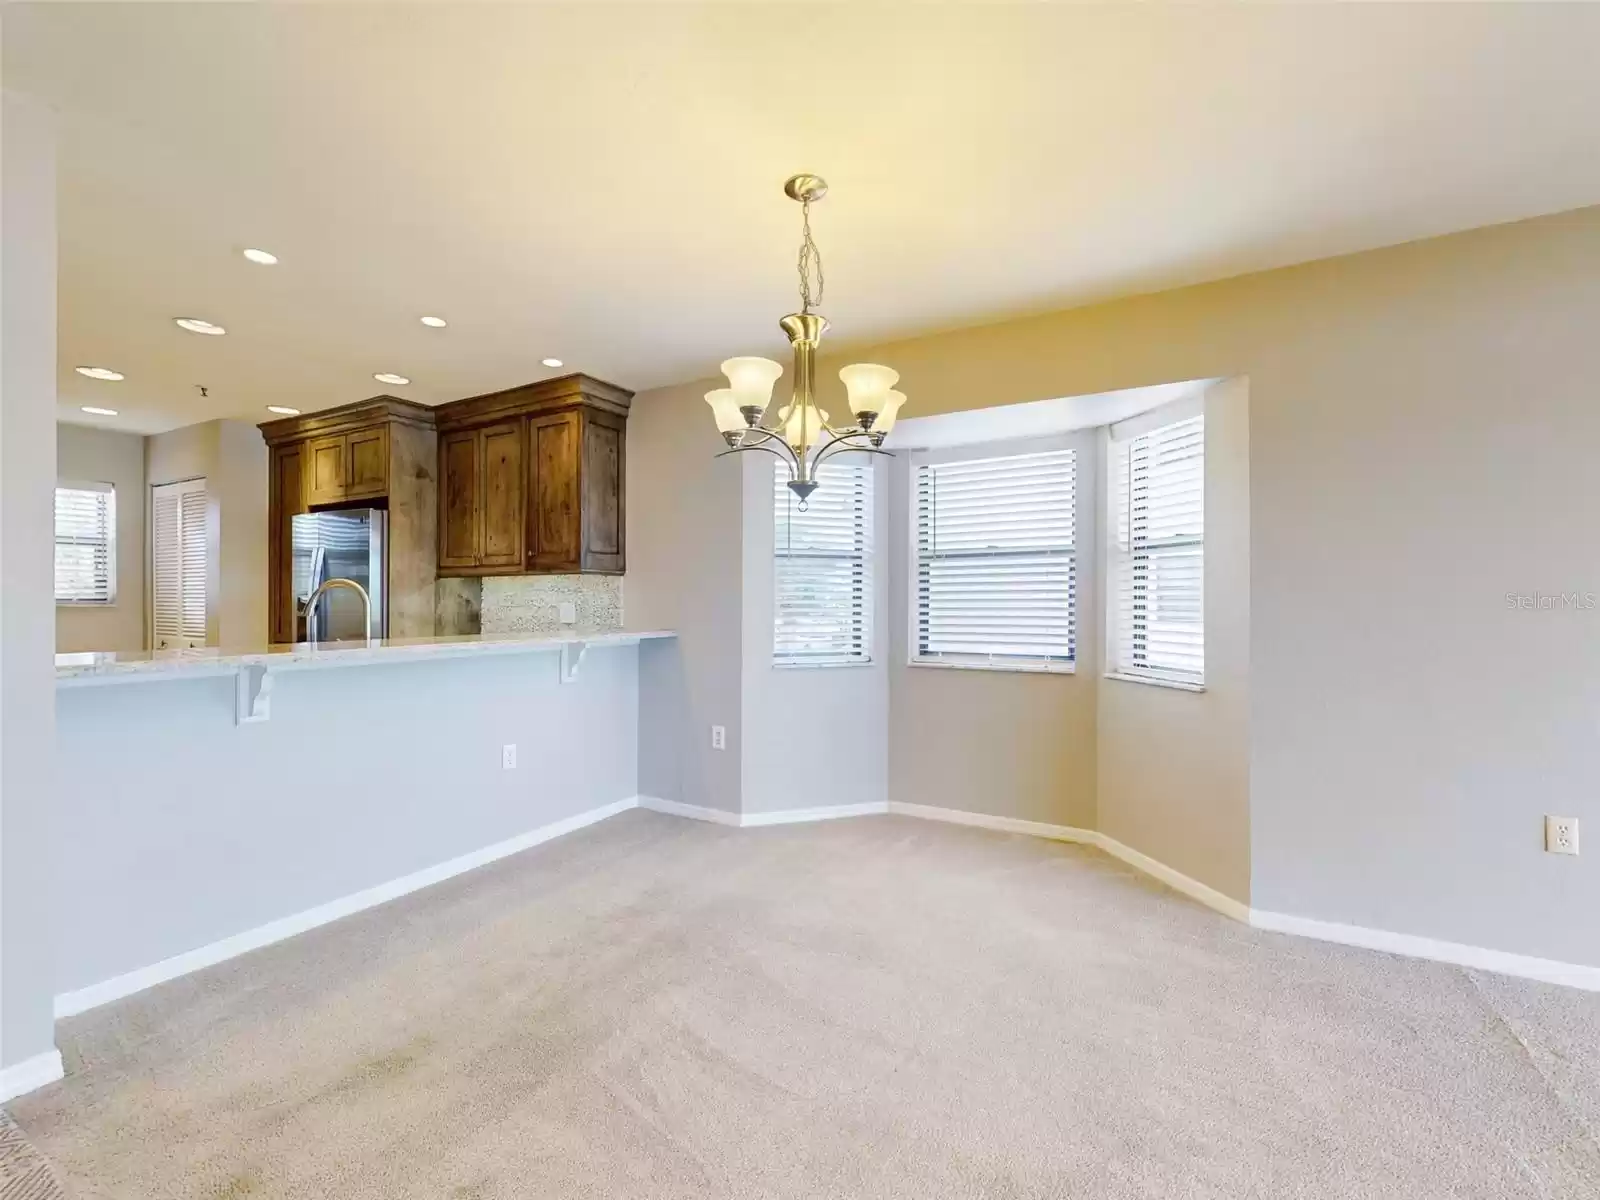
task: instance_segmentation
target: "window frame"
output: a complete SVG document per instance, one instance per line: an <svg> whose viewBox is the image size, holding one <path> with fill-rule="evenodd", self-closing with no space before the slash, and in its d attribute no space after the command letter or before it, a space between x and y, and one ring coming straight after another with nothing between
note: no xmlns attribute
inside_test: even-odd
<svg viewBox="0 0 1600 1200"><path fill-rule="evenodd" d="M1207 479L1208 426L1203 395L1187 398L1104 428L1104 522L1100 531L1103 547L1104 663L1103 678L1196 693L1206 692L1206 570L1208 543L1203 516L1201 534L1197 543L1201 557L1200 618L1202 669L1196 674L1165 668L1139 668L1121 660L1118 594L1129 551L1123 549L1119 536L1121 498L1117 493L1121 470L1117 456L1130 453L1135 440L1199 418L1202 423L1201 496L1203 514Z"/></svg>
<svg viewBox="0 0 1600 1200"><path fill-rule="evenodd" d="M771 626L772 646L768 662L772 669L782 671L865 667L875 665L874 649L878 582L875 576L877 568L877 528L878 482L877 459L866 454L832 459L822 465L818 494L829 486L826 473L832 467L859 469L864 480L862 509L857 513L858 549L853 552L811 552L807 557L845 562L860 561L863 584L860 608L860 652L846 657L818 658L780 658L778 636L782 594L779 578L779 564L785 557L780 542L780 497L798 503L786 485L791 476L784 462L774 461L769 494L772 499L771 529L773 540L770 562L772 571Z"/></svg>
<svg viewBox="0 0 1600 1200"><path fill-rule="evenodd" d="M1082 628L1082 502L1084 490L1083 464L1094 456L1092 440L1085 447L1084 430L1033 437L920 450L909 453L905 496L907 504L906 601L907 667L1062 676L1076 675ZM960 659L920 656L920 569L918 472L921 466L1057 452L1071 451L1074 470L1072 572L1074 582L1071 621L1072 658L1047 659L1021 656Z"/></svg>
<svg viewBox="0 0 1600 1200"><path fill-rule="evenodd" d="M52 523L54 527L56 494L64 490L108 495L109 499L107 528L105 542L107 565L107 592L104 598L74 599L55 595L55 606L63 608L81 608L104 609L117 607L119 588L118 554L119 516L116 484L108 481L58 480L53 495ZM59 531L53 528L53 592L54 588L54 554L62 544ZM71 542L76 545L87 543Z"/></svg>

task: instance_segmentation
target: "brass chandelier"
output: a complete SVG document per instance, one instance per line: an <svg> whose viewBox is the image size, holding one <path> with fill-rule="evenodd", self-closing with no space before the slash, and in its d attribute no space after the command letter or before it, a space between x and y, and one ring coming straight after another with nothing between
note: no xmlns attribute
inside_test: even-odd
<svg viewBox="0 0 1600 1200"><path fill-rule="evenodd" d="M813 390L816 351L829 322L811 309L822 301L824 282L821 257L812 236L809 218L811 204L827 194L827 182L816 175L800 174L785 181L785 194L802 205L803 234L798 259L801 311L784 316L778 324L789 338L793 353L793 387L789 403L780 406L772 396L773 386L784 371L780 363L754 356L730 358L720 365L730 385L707 393L705 397L729 449L718 456L755 449L772 453L785 462L790 474L788 485L804 506L818 485L817 470L825 459L842 452L888 453L880 449L906 396L893 389L900 376L889 367L865 363L844 366L839 372L855 424L837 427L829 425L829 414L817 406Z"/></svg>

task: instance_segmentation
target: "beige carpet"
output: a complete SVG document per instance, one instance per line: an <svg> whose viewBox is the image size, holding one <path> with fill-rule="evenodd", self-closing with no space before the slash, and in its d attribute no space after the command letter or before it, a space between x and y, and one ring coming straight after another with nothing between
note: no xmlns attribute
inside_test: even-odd
<svg viewBox="0 0 1600 1200"><path fill-rule="evenodd" d="M82 1198L676 1198L1307 1198L1565 1200L1600 1197L1600 997L1248 930L1198 907L1089 849L891 817L740 831L637 811L370 913L62 1024L70 1079L13 1105L14 1116Z"/></svg>

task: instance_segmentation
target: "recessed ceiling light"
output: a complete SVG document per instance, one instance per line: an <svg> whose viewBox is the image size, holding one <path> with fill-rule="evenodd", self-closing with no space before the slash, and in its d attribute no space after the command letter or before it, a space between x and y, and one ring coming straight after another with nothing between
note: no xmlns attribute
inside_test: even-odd
<svg viewBox="0 0 1600 1200"><path fill-rule="evenodd" d="M118 415L118 410L101 407L91 406L81 406L81 411L93 415L113 417Z"/></svg>
<svg viewBox="0 0 1600 1200"><path fill-rule="evenodd" d="M555 358L545 358L541 360L543 366L550 368L561 368L564 364L562 360Z"/></svg>
<svg viewBox="0 0 1600 1200"><path fill-rule="evenodd" d="M255 248L248 248L241 251L244 257L251 262L261 265L274 265L279 261L276 255L264 250Z"/></svg>
<svg viewBox="0 0 1600 1200"><path fill-rule="evenodd" d="M108 381L120 381L125 378L124 374L108 368L97 366L80 366L74 369L80 374L93 379Z"/></svg>
<svg viewBox="0 0 1600 1200"><path fill-rule="evenodd" d="M266 405L267 411L280 415L289 416L300 415L301 410L291 407L275 405Z"/></svg>
<svg viewBox="0 0 1600 1200"><path fill-rule="evenodd" d="M391 373L378 373L373 376L375 380L390 385L401 386L409 384L411 382L409 378L399 375Z"/></svg>
<svg viewBox="0 0 1600 1200"><path fill-rule="evenodd" d="M215 336L226 334L225 328L221 326L202 319L194 318L176 318L175 323L180 327L190 332Z"/></svg>
<svg viewBox="0 0 1600 1200"><path fill-rule="evenodd" d="M424 316L420 318L421 323L432 328L443 328L447 326L447 321L443 318L436 316Z"/></svg>

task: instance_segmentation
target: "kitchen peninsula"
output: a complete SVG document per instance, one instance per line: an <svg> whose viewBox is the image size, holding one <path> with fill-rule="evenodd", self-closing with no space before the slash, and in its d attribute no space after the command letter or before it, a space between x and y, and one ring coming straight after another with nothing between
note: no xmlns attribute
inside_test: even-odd
<svg viewBox="0 0 1600 1200"><path fill-rule="evenodd" d="M66 654L57 656L58 828L68 831L52 897L62 926L54 978L58 1013L76 1012L394 898L630 807L665 771L668 739L651 736L651 724L670 707L677 650L669 631L593 631L550 636L452 637L265 647L245 652L202 649L135 654Z"/></svg>

